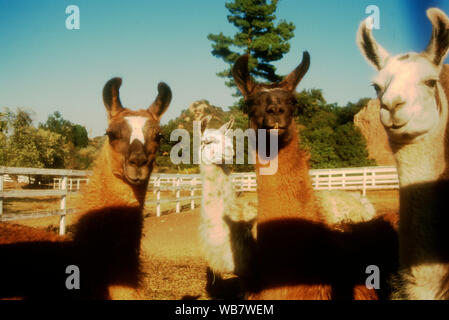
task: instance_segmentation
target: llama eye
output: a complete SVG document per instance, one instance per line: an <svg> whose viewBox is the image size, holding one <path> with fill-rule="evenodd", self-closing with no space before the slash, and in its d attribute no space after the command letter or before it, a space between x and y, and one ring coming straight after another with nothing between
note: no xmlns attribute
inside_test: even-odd
<svg viewBox="0 0 449 320"><path fill-rule="evenodd" d="M380 94L382 90L380 86L374 83L373 85L372 83L372 85L375 90L377 95L378 95Z"/></svg>
<svg viewBox="0 0 449 320"><path fill-rule="evenodd" d="M109 131L108 129L105 134L107 135L110 141L115 140L119 138L119 135L115 132L113 131Z"/></svg>
<svg viewBox="0 0 449 320"><path fill-rule="evenodd" d="M434 88L436 86L437 80L433 79L429 79L429 80L424 81L424 84L429 87L432 88Z"/></svg>

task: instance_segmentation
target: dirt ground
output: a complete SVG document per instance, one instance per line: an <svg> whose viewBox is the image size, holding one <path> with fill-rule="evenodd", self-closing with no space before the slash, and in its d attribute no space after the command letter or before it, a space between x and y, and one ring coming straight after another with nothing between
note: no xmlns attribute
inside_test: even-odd
<svg viewBox="0 0 449 320"><path fill-rule="evenodd" d="M199 220L199 209L189 210L186 205L184 210L178 214L169 212L173 209L167 209L161 217L155 217L154 208L146 208L142 244L142 248L145 276L144 283L146 298L151 299L211 299L210 295L206 292L207 276L206 270L207 266L205 261L201 256L197 232ZM398 190L393 191L376 191L368 192L367 196L374 206L378 214L398 211ZM35 219L19 220L13 222L25 225L47 229L57 232L59 223L59 216ZM74 219L75 215L71 214L66 217L67 229L70 232L70 226ZM256 199L256 193L244 194L245 198Z"/></svg>

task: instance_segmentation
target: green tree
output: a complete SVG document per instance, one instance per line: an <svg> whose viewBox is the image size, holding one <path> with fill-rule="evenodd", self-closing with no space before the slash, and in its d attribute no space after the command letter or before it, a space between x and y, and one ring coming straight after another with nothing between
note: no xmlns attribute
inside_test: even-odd
<svg viewBox="0 0 449 320"><path fill-rule="evenodd" d="M227 17L229 22L237 28L238 32L232 37L224 35L221 31L219 34L209 34L208 39L213 42L212 47L212 54L230 65L227 69L216 74L220 77L227 78L226 85L230 87L235 87L231 72L231 68L236 60L241 54L248 53L251 57L249 63L250 72L255 77L270 81L279 81L282 77L276 74L276 69L271 63L280 59L290 50L290 45L288 42L294 35L295 25L282 19L279 23L275 23L276 17L275 12L277 8L278 0L235 0L224 4L230 13ZM238 92L235 96L239 96Z"/></svg>
<svg viewBox="0 0 449 320"><path fill-rule="evenodd" d="M36 129L32 124L31 113L23 109L18 108L15 114L8 110L6 111L7 117L7 127L10 132L6 138L4 157L2 161L4 165L18 167L58 168L64 168L64 162L63 139L59 134L42 129Z"/></svg>
<svg viewBox="0 0 449 320"><path fill-rule="evenodd" d="M72 140L73 144L77 147L81 147L82 148L87 147L89 142L88 135L87 131L85 127L78 124L74 124L76 125L72 125Z"/></svg>
<svg viewBox="0 0 449 320"><path fill-rule="evenodd" d="M47 122L39 124L39 128L53 132L61 135L65 139L65 143L71 142L75 147L87 147L89 141L88 136L87 130L83 126L76 124L64 119L60 113L61 112L56 111L48 117Z"/></svg>
<svg viewBox="0 0 449 320"><path fill-rule="evenodd" d="M9 124L9 118L11 113L9 109L5 109L5 111L4 112L0 112L0 166L6 166L7 162L8 148L8 144L7 146L8 141L7 137Z"/></svg>
<svg viewBox="0 0 449 320"><path fill-rule="evenodd" d="M348 103L345 107L341 107L335 104L328 104L322 94L321 90L315 89L310 90L304 90L296 95L298 102L298 114L296 120L300 128L301 143L303 147L310 151L311 157L310 163L312 168L327 168L350 167L366 166L375 165L374 160L368 159L368 153L366 147L366 142L360 131L354 126L353 121L354 116L367 102L366 98L360 100L356 103Z"/></svg>

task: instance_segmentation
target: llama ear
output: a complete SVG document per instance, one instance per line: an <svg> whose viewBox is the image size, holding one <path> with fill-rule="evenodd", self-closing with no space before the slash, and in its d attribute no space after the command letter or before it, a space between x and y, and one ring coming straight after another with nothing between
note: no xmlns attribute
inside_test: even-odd
<svg viewBox="0 0 449 320"><path fill-rule="evenodd" d="M226 135L232 127L234 124L234 118L235 117L231 116L229 121L220 127L219 130L221 133Z"/></svg>
<svg viewBox="0 0 449 320"><path fill-rule="evenodd" d="M238 88L245 98L249 96L254 89L256 84L249 72L248 64L249 60L249 54L244 55L239 57L236 61L232 69L232 74L235 82Z"/></svg>
<svg viewBox="0 0 449 320"><path fill-rule="evenodd" d="M208 115L204 117L200 120L201 128L201 133L203 133L212 119L212 115Z"/></svg>
<svg viewBox="0 0 449 320"><path fill-rule="evenodd" d="M108 113L108 120L115 116L119 113L124 109L121 103L119 95L119 89L122 83L122 78L111 78L105 85L103 89L103 98L104 104Z"/></svg>
<svg viewBox="0 0 449 320"><path fill-rule="evenodd" d="M432 35L429 43L427 47L423 52L435 65L440 66L443 62L448 53L449 45L449 19L444 12L439 9L435 8L427 9L427 16L431 22L433 27Z"/></svg>
<svg viewBox="0 0 449 320"><path fill-rule="evenodd" d="M386 61L389 56L389 53L377 43L373 36L371 31L373 23L372 17L368 17L368 18L361 22L357 33L356 40L358 47L362 54L368 62L370 64L377 70L380 71L385 65Z"/></svg>
<svg viewBox="0 0 449 320"><path fill-rule="evenodd" d="M291 91L295 90L297 86L303 77L307 72L310 66L310 56L308 52L304 50L302 60L295 70L294 70L288 75L286 77L279 85L279 86Z"/></svg>
<svg viewBox="0 0 449 320"><path fill-rule="evenodd" d="M172 97L172 93L170 88L166 83L162 82L161 81L158 85L158 95L155 100L152 104L147 110L151 113L159 120L163 114L167 109L171 101Z"/></svg>

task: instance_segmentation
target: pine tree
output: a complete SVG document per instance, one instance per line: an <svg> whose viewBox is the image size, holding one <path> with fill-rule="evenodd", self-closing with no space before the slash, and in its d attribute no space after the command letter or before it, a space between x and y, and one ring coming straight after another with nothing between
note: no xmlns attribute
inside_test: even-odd
<svg viewBox="0 0 449 320"><path fill-rule="evenodd" d="M208 39L212 41L212 54L218 58L222 59L231 66L222 72L217 73L218 77L228 78L226 85L230 87L235 87L231 72L231 68L236 59L242 54L249 53L251 56L249 63L251 74L255 77L272 82L279 81L282 77L276 74L276 68L270 63L279 60L289 51L290 47L288 42L294 35L293 31L295 27L293 23L282 20L277 24L275 24L276 17L274 14L277 8L278 0L272 0L269 2L266 0L235 0L224 4L230 13L227 18L239 31L232 37L226 36L222 33L216 34L209 34Z"/></svg>

